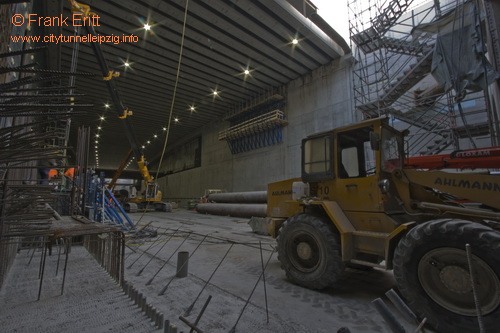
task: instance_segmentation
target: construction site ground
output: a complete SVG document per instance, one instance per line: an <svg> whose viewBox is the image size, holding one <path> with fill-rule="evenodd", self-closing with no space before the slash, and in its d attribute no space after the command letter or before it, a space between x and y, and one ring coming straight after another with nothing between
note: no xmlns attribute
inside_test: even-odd
<svg viewBox="0 0 500 333"><path fill-rule="evenodd" d="M288 282L277 258L276 243L272 237L253 233L247 218L204 215L188 210L176 209L172 212L154 212L129 214L139 226L149 226L144 230L157 232L157 237L128 237L125 255L125 280L146 297L146 301L182 332L189 332L190 328L179 318L182 317L192 324L202 312L196 327L203 332L265 332L274 333L305 332L335 332L344 327L353 332L388 332L389 328L372 304L373 300L380 297L389 305L384 293L395 286L392 273L377 269L367 271L347 269L344 278L329 289L318 291L303 288ZM41 248L35 251L21 250L17 255L6 282L0 291L0 332L164 332L153 324L123 290L81 245L73 245L69 254L63 294L61 296L63 256L58 256L57 248L47 257L40 297L38 301ZM175 277L178 251L189 251L188 274L183 278ZM415 325L407 322L393 309L401 324L413 332ZM263 266L266 270L262 279Z"/></svg>

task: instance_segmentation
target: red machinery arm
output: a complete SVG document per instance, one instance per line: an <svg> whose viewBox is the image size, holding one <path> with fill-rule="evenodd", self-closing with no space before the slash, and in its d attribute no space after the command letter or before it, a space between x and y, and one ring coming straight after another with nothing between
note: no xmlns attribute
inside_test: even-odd
<svg viewBox="0 0 500 333"><path fill-rule="evenodd" d="M447 168L452 169L476 169L480 168L489 169L500 169L500 146L483 148L456 151L449 154L410 157L405 160L405 168L426 169L443 169Z"/></svg>
<svg viewBox="0 0 500 333"><path fill-rule="evenodd" d="M108 185L108 186L111 191L113 191L114 187L115 186L118 179L122 173L126 166L128 161L129 161L133 154L133 150L131 148L128 153L125 159L122 160L111 181Z"/></svg>

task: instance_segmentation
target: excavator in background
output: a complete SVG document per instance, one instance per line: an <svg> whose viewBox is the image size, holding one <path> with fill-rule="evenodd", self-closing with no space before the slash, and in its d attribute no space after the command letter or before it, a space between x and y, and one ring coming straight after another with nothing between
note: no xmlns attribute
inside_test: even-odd
<svg viewBox="0 0 500 333"><path fill-rule="evenodd" d="M147 163L134 134L134 132L128 118L133 115L133 112L123 105L122 100L115 85L114 78L118 77L120 73L110 69L104 56L100 43L90 43L98 63L105 83L108 89L112 102L112 106L116 112L119 119L121 119L125 129L125 133L129 142L131 149L124 163L120 165L110 187L111 189L123 170L128 159L133 155L138 165L138 169L141 174L145 184L145 189L142 195L130 199L124 204L126 210L131 211L139 209L145 209L150 207L160 211L171 211L171 207L170 203L162 202L162 194L150 173L147 167ZM80 14L85 18L90 18L95 15L90 9L90 6L79 3L74 0L68 0L72 7L72 12ZM89 23L93 20L89 19L87 24L83 25L88 35L97 36L94 26Z"/></svg>
<svg viewBox="0 0 500 333"><path fill-rule="evenodd" d="M391 127L387 118L376 118L307 137L302 142L302 177L275 182L268 185L268 203L267 214L273 229L271 233L277 237L278 257L289 281L308 288L319 289L334 285L345 272L346 267L392 269L400 293L414 312L439 332L478 332L479 321L487 332L497 331L500 326L500 174L483 168L500 168L500 148L468 150L446 155L405 158L405 133ZM474 169L464 173L465 168Z"/></svg>
<svg viewBox="0 0 500 333"><path fill-rule="evenodd" d="M153 181L148 181L145 179L141 187L145 189L142 195L136 196L131 196L129 191L123 190L115 191L114 189L118 179L122 173L133 154L133 150L130 150L125 159L123 159L110 182L107 186L111 190L126 212L137 212L137 210L153 209L157 211L171 212L172 208L170 203L166 203L162 201L162 193L160 190L158 185Z"/></svg>

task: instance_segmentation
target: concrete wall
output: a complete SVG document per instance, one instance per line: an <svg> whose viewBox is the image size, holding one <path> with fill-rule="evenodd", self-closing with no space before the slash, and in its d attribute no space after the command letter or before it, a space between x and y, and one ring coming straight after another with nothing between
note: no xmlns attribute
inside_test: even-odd
<svg viewBox="0 0 500 333"><path fill-rule="evenodd" d="M158 180L164 194L164 199L184 201L189 198L199 198L204 194L206 189L223 189L227 191L244 191L265 190L269 182L300 176L301 148L301 140L308 135L357 121L353 109L351 94L352 71L350 57L337 60L305 76L291 82L287 87L287 102L285 111L289 124L283 129L283 143L243 153L232 155L226 142L218 140L218 133L227 127L226 123L219 121L209 125L201 130L202 148L201 167L169 175Z"/></svg>

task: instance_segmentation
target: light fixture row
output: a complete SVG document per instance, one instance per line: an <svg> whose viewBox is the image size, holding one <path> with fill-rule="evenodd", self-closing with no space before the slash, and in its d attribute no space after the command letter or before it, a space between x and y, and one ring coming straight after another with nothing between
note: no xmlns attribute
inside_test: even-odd
<svg viewBox="0 0 500 333"><path fill-rule="evenodd" d="M101 137L101 132L103 129L103 123L105 119L106 119L104 115L99 115L99 124L96 128L95 133L95 152L96 166L99 167L99 155L98 144ZM156 139L160 136L155 133L150 140L146 140L144 144L140 146L144 150L147 146L147 145L151 144L152 140ZM196 112L196 107L193 103L193 105L189 105L188 109L191 113ZM178 117L174 117L173 121L177 124L180 123L180 119ZM104 106L105 109L108 109L112 106L108 103L105 103ZM164 126L161 129L162 132L166 132L168 128ZM125 168L129 166L131 162L129 161Z"/></svg>
<svg viewBox="0 0 500 333"><path fill-rule="evenodd" d="M99 167L99 154L98 145L101 132L103 128L102 124L106 118L102 114L99 118L100 122L96 129L95 142L95 148L96 166ZM242 67L242 71L241 73L245 79L250 76L253 70L248 67ZM211 91L212 99L219 98L221 91L217 88L216 88ZM122 63L126 70L132 67L132 63L127 59ZM152 25L147 22L143 24L143 28L146 32L151 31ZM289 43L294 46L298 45L299 41L297 38L293 38ZM196 112L196 108L194 104L189 106L189 110L191 113ZM152 140L146 140L145 144L140 147L145 150L147 145L151 144ZM173 121L177 124L180 123L180 119L178 117L174 117ZM125 169L127 169L134 160L133 157L126 165ZM110 105L108 102L104 104L105 109L109 109ZM153 140L158 138L158 134L153 134ZM162 127L162 131L165 132L167 131L167 127Z"/></svg>
<svg viewBox="0 0 500 333"><path fill-rule="evenodd" d="M103 114L99 116L99 123L96 128L95 133L95 142L94 140L95 146L94 144L95 152L95 156L96 166L98 169L99 165L99 145L98 147L100 136L101 138L101 132L103 129L103 123L106 119L105 115L110 107L110 103L106 103L105 102L104 107L105 110Z"/></svg>
<svg viewBox="0 0 500 333"><path fill-rule="evenodd" d="M143 25L143 28L146 32L151 31L152 27L152 26L149 22L145 22ZM296 45L299 43L299 39L296 37L292 39L291 40L291 44Z"/></svg>

